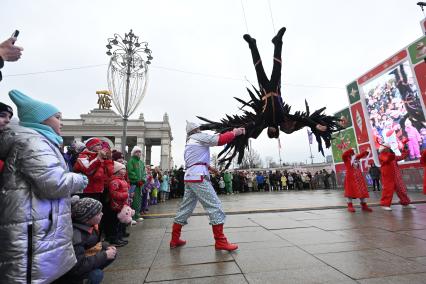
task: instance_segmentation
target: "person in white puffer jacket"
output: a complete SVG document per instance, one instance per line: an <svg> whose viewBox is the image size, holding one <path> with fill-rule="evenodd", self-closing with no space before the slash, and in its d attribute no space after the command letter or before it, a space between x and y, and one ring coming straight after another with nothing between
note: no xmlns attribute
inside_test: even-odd
<svg viewBox="0 0 426 284"><path fill-rule="evenodd" d="M73 231L71 219L70 200L71 194L81 192L86 186L88 182L87 177L70 172L59 148L62 141L60 134L61 127L60 118L61 114L56 107L33 99L14 89L8 94L17 107L20 125L8 127L0 133L0 159L5 161L4 169L0 176L0 238L2 246L2 252L0 256L0 271L1 283L50 283L64 274L73 267L76 262L72 243Z"/></svg>

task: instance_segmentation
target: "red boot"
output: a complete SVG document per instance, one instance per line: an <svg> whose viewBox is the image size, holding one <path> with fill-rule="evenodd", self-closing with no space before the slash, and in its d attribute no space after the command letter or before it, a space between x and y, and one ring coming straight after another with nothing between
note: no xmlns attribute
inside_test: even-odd
<svg viewBox="0 0 426 284"><path fill-rule="evenodd" d="M353 207L353 203L352 202L348 202L347 205L348 206L347 210L352 213L356 212L355 208Z"/></svg>
<svg viewBox="0 0 426 284"><path fill-rule="evenodd" d="M362 211L371 212L372 212L374 211L370 208L368 206L366 202L361 202Z"/></svg>
<svg viewBox="0 0 426 284"><path fill-rule="evenodd" d="M172 232L172 238L170 242L170 248L174 248L185 245L186 243L186 241L180 239L181 233L182 224L173 223Z"/></svg>
<svg viewBox="0 0 426 284"><path fill-rule="evenodd" d="M223 224L220 224L216 225L212 225L215 241L215 249L218 250L223 250L232 251L238 249L238 245L234 244L228 242L224 234L223 233Z"/></svg>

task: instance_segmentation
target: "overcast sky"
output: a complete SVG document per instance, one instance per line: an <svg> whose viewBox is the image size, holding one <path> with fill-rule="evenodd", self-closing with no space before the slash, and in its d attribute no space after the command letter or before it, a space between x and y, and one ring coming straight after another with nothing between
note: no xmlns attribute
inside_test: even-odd
<svg viewBox="0 0 426 284"><path fill-rule="evenodd" d="M107 39L115 33L122 34L132 28L134 32L149 43L154 59L151 66L149 90L134 118L142 111L147 121L160 121L165 113L169 114L173 135L172 152L176 165L182 165L185 139L185 120L197 120L194 116L199 115L216 120L224 115L236 112L238 104L232 97L246 98L247 79L257 85L249 49L242 37L248 31L256 39L267 74L271 71L273 46L270 40L278 29L283 26L287 27L283 50L282 95L284 100L291 105L293 111L303 109L306 97L312 110L325 106L330 115L348 105L345 89L346 85L422 35L419 23L423 16L415 0L361 0L353 1L331 0L308 0L304 1L262 0L185 0L113 1L99 0L47 1L1 0L1 38L6 39L17 28L21 33L16 44L25 47L24 55L18 63L6 65L3 70L3 80L0 84L0 101L13 105L7 96L8 90L17 89L31 96L51 103L61 109L65 118L76 118L96 107L97 98L95 91L107 88L106 74L109 57L105 54ZM310 155L306 129L293 135L281 135L281 153L283 162L306 161ZM251 146L264 157L271 156L278 162L277 140L270 140L264 132ZM10 75L88 66L100 66L67 71L15 76ZM153 147L153 163L159 163L159 147ZM313 144L314 161L324 161ZM247 23L246 27L242 6L245 11ZM272 9L272 22L269 3Z"/></svg>

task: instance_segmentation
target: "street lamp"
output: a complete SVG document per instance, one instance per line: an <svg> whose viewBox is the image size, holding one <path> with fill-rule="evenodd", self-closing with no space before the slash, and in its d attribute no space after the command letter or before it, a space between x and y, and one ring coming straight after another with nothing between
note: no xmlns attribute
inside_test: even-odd
<svg viewBox="0 0 426 284"><path fill-rule="evenodd" d="M124 38L117 34L114 34L114 38L109 38L106 46L107 50L106 54L111 57L108 69L108 86L112 96L112 101L123 119L122 153L126 154L127 134L127 125L128 119L134 112L140 104L147 90L148 76L148 67L153 58L147 42L139 42L139 37L131 31L125 34Z"/></svg>

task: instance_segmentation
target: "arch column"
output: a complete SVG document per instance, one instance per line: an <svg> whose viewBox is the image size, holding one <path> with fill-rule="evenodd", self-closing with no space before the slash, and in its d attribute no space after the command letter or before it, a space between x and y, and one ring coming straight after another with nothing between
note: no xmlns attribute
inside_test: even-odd
<svg viewBox="0 0 426 284"><path fill-rule="evenodd" d="M164 139L164 137L161 141L161 159L160 166L162 170L169 170L170 168L170 160L171 142L169 138Z"/></svg>
<svg viewBox="0 0 426 284"><path fill-rule="evenodd" d="M151 151L152 145L145 145L146 153L145 157L146 165L150 165L151 163Z"/></svg>
<svg viewBox="0 0 426 284"><path fill-rule="evenodd" d="M145 148L146 150L145 143L145 138L141 136L137 136L137 140L136 145L140 147L142 150L143 155L142 159L146 162L146 155Z"/></svg>
<svg viewBox="0 0 426 284"><path fill-rule="evenodd" d="M115 136L115 144L114 142L115 146L115 149L117 149L121 151L122 138L121 136L119 137L120 136ZM123 153L124 155L126 154L124 153Z"/></svg>

